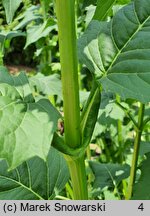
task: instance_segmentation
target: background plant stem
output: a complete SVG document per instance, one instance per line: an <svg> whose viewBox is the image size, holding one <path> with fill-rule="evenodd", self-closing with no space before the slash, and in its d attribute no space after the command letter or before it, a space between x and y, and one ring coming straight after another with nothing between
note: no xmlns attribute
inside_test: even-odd
<svg viewBox="0 0 150 216"><path fill-rule="evenodd" d="M90 161L91 159L91 151L90 146L89 144L86 150L87 159ZM88 175L88 181L89 187L91 185L92 179L92 174L90 172Z"/></svg>
<svg viewBox="0 0 150 216"><path fill-rule="evenodd" d="M124 160L123 159L123 143L122 128L122 122L119 118L117 124L118 138L119 151L120 163L122 164ZM117 103L121 103L121 100L119 95L116 95L116 99Z"/></svg>
<svg viewBox="0 0 150 216"><path fill-rule="evenodd" d="M61 73L62 77L63 95L64 118L65 136L65 143L72 148L76 148L81 145L80 122L80 116L79 95L78 72L77 50L76 37L75 13L75 0L56 0L56 10L58 22L59 36L60 59L61 61ZM83 156L75 159L72 157L67 158L68 165L69 167L74 195L74 199L87 199L87 189L86 176L85 169L84 158Z"/></svg>
<svg viewBox="0 0 150 216"><path fill-rule="evenodd" d="M131 168L130 175L130 179L128 187L128 189L126 197L127 200L131 199L133 190L133 186L135 181L137 165L138 160L139 150L141 139L142 132L143 126L143 122L145 106L144 104L140 103L140 106L138 114L138 128L136 128L136 135L134 143L134 150L133 155Z"/></svg>
<svg viewBox="0 0 150 216"><path fill-rule="evenodd" d="M3 66L3 62L4 54L4 44L1 44L0 42L0 66Z"/></svg>

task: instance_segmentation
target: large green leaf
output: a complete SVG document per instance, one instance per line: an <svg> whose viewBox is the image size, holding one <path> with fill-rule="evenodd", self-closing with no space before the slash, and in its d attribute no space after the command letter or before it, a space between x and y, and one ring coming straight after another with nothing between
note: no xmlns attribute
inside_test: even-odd
<svg viewBox="0 0 150 216"><path fill-rule="evenodd" d="M138 183L135 184L133 190L133 195L132 199L135 200L150 200L150 153L149 153L145 156L147 157L146 160L144 160L141 166L141 175L139 180Z"/></svg>
<svg viewBox="0 0 150 216"><path fill-rule="evenodd" d="M8 23L12 22L14 15L19 6L22 1L23 0L2 0L3 5L5 9L7 23Z"/></svg>
<svg viewBox="0 0 150 216"><path fill-rule="evenodd" d="M60 115L58 112L51 104L48 100L44 99L34 102L34 98L31 94L30 89L27 78L23 73L18 76L14 77L9 75L7 71L1 68L0 71L0 129L0 158L6 158L10 168L13 168L30 158L34 156L38 156L42 158L42 159L46 159L47 155L49 151L51 142L53 137L53 133L57 130L57 122Z"/></svg>
<svg viewBox="0 0 150 216"><path fill-rule="evenodd" d="M89 26L87 30L83 35L79 41L79 56L81 61L88 67L90 71L94 73L98 81L101 83L105 90L120 94L124 98L131 98L136 99L145 103L150 101L150 39L149 41L150 33L150 0L135 0L135 1L124 7L114 16L111 22L103 22L93 21Z"/></svg>
<svg viewBox="0 0 150 216"><path fill-rule="evenodd" d="M98 162L96 162L90 161L89 164L95 176L95 178L93 186L95 188L99 188L103 189L105 187L113 187L115 186L124 179L128 177L130 173L130 169L129 165L125 164L126 165L112 164L101 164Z"/></svg>
<svg viewBox="0 0 150 216"><path fill-rule="evenodd" d="M54 199L64 187L69 178L69 173L66 162L61 154L55 149L51 148L51 149L45 162L41 159L37 157L35 157L25 162L14 170L10 172L6 171L8 170L7 164L4 160L0 162L0 200L26 200L49 199Z"/></svg>
<svg viewBox="0 0 150 216"><path fill-rule="evenodd" d="M105 20L107 16L108 13L112 7L116 0L106 0L108 1L104 0L97 0L97 5L95 13L93 19L96 20Z"/></svg>

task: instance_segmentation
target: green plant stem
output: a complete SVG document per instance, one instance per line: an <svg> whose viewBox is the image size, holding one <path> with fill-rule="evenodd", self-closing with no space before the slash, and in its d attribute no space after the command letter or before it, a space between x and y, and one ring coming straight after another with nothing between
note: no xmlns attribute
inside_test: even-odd
<svg viewBox="0 0 150 216"><path fill-rule="evenodd" d="M105 149L106 161L109 162L107 163L112 162L112 158L110 152L110 148L108 146L104 137L99 138L101 139L98 138L97 141L98 145L99 143L100 149L101 147L103 152Z"/></svg>
<svg viewBox="0 0 150 216"><path fill-rule="evenodd" d="M81 145L80 122L80 116L79 95L78 72L77 50L76 37L75 12L75 0L56 0L56 12L58 21L59 39L59 43L61 66L62 83L63 91L63 96L64 118L65 140L65 144L72 148L76 148ZM77 158L66 156L70 172L72 183L74 199L82 200L83 199L87 199L87 187L84 158L84 156Z"/></svg>
<svg viewBox="0 0 150 216"><path fill-rule="evenodd" d="M4 52L4 45L0 43L0 66L3 66L3 62Z"/></svg>
<svg viewBox="0 0 150 216"><path fill-rule="evenodd" d="M144 104L140 103L140 106L138 114L138 128L136 128L136 135L134 143L134 150L133 155L131 168L130 175L130 179L128 187L127 196L126 194L126 199L128 200L132 197L133 187L135 181L137 165L138 160L139 150L141 139L142 132L143 128L143 120L144 116L145 106Z"/></svg>
<svg viewBox="0 0 150 216"><path fill-rule="evenodd" d="M89 160L91 160L91 151L90 146L89 144L86 150L87 158Z"/></svg>
<svg viewBox="0 0 150 216"><path fill-rule="evenodd" d="M71 197L69 198L73 199L73 191L70 185L70 182L67 182L66 187L67 197Z"/></svg>
<svg viewBox="0 0 150 216"><path fill-rule="evenodd" d="M117 127L118 137L118 141L120 155L119 153L120 160L121 165L122 164L124 160L123 159L123 144L122 129L122 121L119 119L117 123ZM116 99L117 103L120 103L121 101L120 96L118 95L116 95Z"/></svg>
<svg viewBox="0 0 150 216"><path fill-rule="evenodd" d="M119 153L119 160L120 164L123 164L124 160L124 154L123 143L124 139L123 141L122 126L122 122L119 118L117 124L118 137ZM126 187L126 181L124 180L123 179L120 186L120 190L121 189L123 194L125 195ZM121 103L121 99L119 95L116 95L116 100L119 105Z"/></svg>
<svg viewBox="0 0 150 216"><path fill-rule="evenodd" d="M42 53L41 60L41 66L44 62L44 65L47 65L51 63L51 50L47 48L47 49L45 48ZM40 2L42 9L42 13L44 21L45 23L48 19L48 9L47 11L48 6L46 1L44 0L40 0ZM49 35L45 37L45 43L46 47L50 47L50 40ZM51 72L49 69L47 73L46 71L46 75L49 74L51 74Z"/></svg>
<svg viewBox="0 0 150 216"><path fill-rule="evenodd" d="M63 101L64 111L65 134L65 141L68 146L73 147L78 147L80 144L80 116L79 97L78 74L77 52L75 24L75 0L56 0L56 10L58 22L59 36L60 57L61 63L61 70L63 90L63 95L64 103Z"/></svg>
<svg viewBox="0 0 150 216"><path fill-rule="evenodd" d="M71 200L66 197L65 197L58 195L54 198L56 199L63 200Z"/></svg>
<svg viewBox="0 0 150 216"><path fill-rule="evenodd" d="M0 66L3 66L3 56L1 52L0 55Z"/></svg>
<svg viewBox="0 0 150 216"><path fill-rule="evenodd" d="M47 19L47 12L46 7L48 7L48 4L47 6L45 0L40 0L41 5L42 9L42 12L44 20L45 22Z"/></svg>
<svg viewBox="0 0 150 216"><path fill-rule="evenodd" d="M84 156L81 157L76 159L69 158L69 160L67 160L72 182L73 192L73 196L74 200L86 200L88 199L87 186L86 174L85 169Z"/></svg>
<svg viewBox="0 0 150 216"><path fill-rule="evenodd" d="M91 158L91 151L90 146L89 144L86 150L87 160L89 160L90 162ZM88 175L88 181L89 187L91 185L92 179L92 174L90 172Z"/></svg>

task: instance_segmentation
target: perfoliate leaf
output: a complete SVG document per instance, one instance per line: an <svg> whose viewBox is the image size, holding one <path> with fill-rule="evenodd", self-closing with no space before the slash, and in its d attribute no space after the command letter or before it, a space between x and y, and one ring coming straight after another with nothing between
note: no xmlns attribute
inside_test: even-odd
<svg viewBox="0 0 150 216"><path fill-rule="evenodd" d="M51 149L45 162L41 159L37 157L35 157L25 162L14 170L9 172L7 171L8 167L6 161L0 161L0 200L25 200L54 199L64 187L69 178L69 173L68 168L66 162L61 154L55 149L51 148Z"/></svg>
<svg viewBox="0 0 150 216"><path fill-rule="evenodd" d="M133 195L131 199L134 200L149 200L150 198L150 153L149 153L145 156L147 157L146 160L144 160L142 164L140 170L141 168L141 175L139 180L138 183L135 184L133 190Z"/></svg>
<svg viewBox="0 0 150 216"><path fill-rule="evenodd" d="M87 146L91 140L94 129L97 119L98 113L100 106L101 96L99 87L94 82L94 84L89 97L85 106L82 113L81 120L81 125L80 123L81 131L82 145L85 146Z"/></svg>
<svg viewBox="0 0 150 216"><path fill-rule="evenodd" d="M94 73L99 83L101 83L105 90L114 92L119 94L122 98L133 98L145 103L150 101L150 39L149 41L150 33L150 0L135 0L135 1L124 7L114 16L111 22L104 22L92 21L87 30L83 35L79 41L79 57L82 62L88 67L90 71Z"/></svg>
<svg viewBox="0 0 150 216"><path fill-rule="evenodd" d="M120 182L124 179L128 177L130 173L130 169L129 165L125 164L126 165L112 164L101 164L98 162L96 162L90 161L89 164L95 176L95 178L93 186L95 188L99 188L103 189L105 187L115 187Z"/></svg>
<svg viewBox="0 0 150 216"><path fill-rule="evenodd" d="M98 20L101 21L106 19L108 13L112 7L116 0L106 0L108 1L104 0L97 0L97 5L95 13L93 18L94 20Z"/></svg>
<svg viewBox="0 0 150 216"><path fill-rule="evenodd" d="M0 158L5 158L7 161L11 169L17 166L28 159L34 156L38 156L42 158L42 159L46 159L54 133L57 127L57 122L60 115L58 112L51 104L48 100L44 99L34 102L34 99L31 93L29 84L27 78L23 72L18 76L10 76L7 71L0 67L0 129Z"/></svg>
<svg viewBox="0 0 150 216"><path fill-rule="evenodd" d="M23 0L2 0L2 3L5 9L7 23L8 23L12 22L14 15L19 6L22 1Z"/></svg>

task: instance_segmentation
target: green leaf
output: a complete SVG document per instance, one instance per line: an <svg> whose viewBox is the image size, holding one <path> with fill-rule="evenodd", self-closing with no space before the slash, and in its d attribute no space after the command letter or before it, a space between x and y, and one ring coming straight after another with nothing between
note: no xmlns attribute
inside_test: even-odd
<svg viewBox="0 0 150 216"><path fill-rule="evenodd" d="M126 4L127 4L133 0L117 0L117 4L123 4L121 5Z"/></svg>
<svg viewBox="0 0 150 216"><path fill-rule="evenodd" d="M150 152L150 142L147 142L141 141L140 145L139 154L140 155L142 156Z"/></svg>
<svg viewBox="0 0 150 216"><path fill-rule="evenodd" d="M98 20L101 21L106 19L108 13L112 7L116 0L106 0L108 1L104 0L97 0L97 5L95 13L93 18L94 20Z"/></svg>
<svg viewBox="0 0 150 216"><path fill-rule="evenodd" d="M97 6L91 5L87 7L86 8L86 14L85 21L85 25L88 26L92 19L95 13L96 7Z"/></svg>
<svg viewBox="0 0 150 216"><path fill-rule="evenodd" d="M111 139L112 139L113 136L113 142L116 143L118 142L118 133L117 129L118 125L118 120L122 121L123 122L125 116L125 112L114 102L113 103L112 98L108 98L112 95L109 96L103 93L102 95L101 106L98 117L95 127L93 135L93 139L98 136L102 136L103 138L103 134ZM127 134L129 130L129 126L126 126L122 128L122 132L124 136L125 138L126 136L126 132ZM124 103L123 105L125 105ZM132 128L132 125L131 126Z"/></svg>
<svg viewBox="0 0 150 216"><path fill-rule="evenodd" d="M97 0L80 0L82 4L83 1L83 8L84 8L90 5L96 5Z"/></svg>
<svg viewBox="0 0 150 216"><path fill-rule="evenodd" d="M11 76L6 68L2 66L0 66L0 84L4 84L5 83L11 86L8 88L14 87L15 87L15 88L20 96L23 100L24 101L30 102L34 102L34 100L29 84L27 77L25 74L26 73L21 72L18 76ZM11 96L10 94L9 97Z"/></svg>
<svg viewBox="0 0 150 216"><path fill-rule="evenodd" d="M42 159L46 159L47 155L49 151L51 142L53 137L53 133L57 130L57 122L61 115L58 112L51 104L48 100L44 99L34 102L32 95L30 95L28 80L23 73L18 76L10 76L5 70L1 71L0 69L0 129L0 158L5 158L10 166L10 169L14 168L23 162L30 158L34 156L38 156L42 158Z"/></svg>
<svg viewBox="0 0 150 216"><path fill-rule="evenodd" d="M149 41L150 33L150 0L135 0L135 1L124 7L114 16L111 22L103 22L93 21L89 26L87 30L83 35L79 41L79 57L82 62L88 67L90 71L94 73L97 79L102 85L106 91L111 91L119 94L123 98L129 98L136 99L144 103L149 102L150 100L150 39Z"/></svg>
<svg viewBox="0 0 150 216"><path fill-rule="evenodd" d="M44 22L44 23L40 25L36 25L31 27L27 29L27 40L25 45L25 49L26 48L31 44L39 40L40 38L45 37L51 32L49 31L51 31L56 28L56 26L55 22L51 19L52 20L48 20Z"/></svg>
<svg viewBox="0 0 150 216"><path fill-rule="evenodd" d="M110 102L108 105L107 104L105 108L106 118L109 117L116 120L121 120L123 122L125 115L124 111L116 104L114 102Z"/></svg>
<svg viewBox="0 0 150 216"><path fill-rule="evenodd" d="M44 76L43 74L39 73L38 74L34 76L29 79L30 85L33 87L31 88L36 87L37 91L40 92L41 92L46 95L56 95L60 96L61 99L62 97L62 87L60 79L60 76L57 74L50 75L48 76Z"/></svg>
<svg viewBox="0 0 150 216"><path fill-rule="evenodd" d="M129 165L125 164L126 165L112 164L101 164L98 162L96 162L90 161L89 164L94 174L95 178L93 185L94 188L99 188L103 189L105 187L113 187L117 185L124 179L128 177L130 173L130 169Z"/></svg>
<svg viewBox="0 0 150 216"><path fill-rule="evenodd" d="M80 106L83 107L86 103L90 94L90 91L80 90L79 94L80 98Z"/></svg>
<svg viewBox="0 0 150 216"><path fill-rule="evenodd" d="M50 7L50 3L54 3L52 1L54 0L41 0L40 3L42 4L40 4L42 8L44 14L45 12L45 14L48 13Z"/></svg>
<svg viewBox="0 0 150 216"><path fill-rule="evenodd" d="M133 188L133 195L131 199L134 200L149 200L150 198L150 154L149 152L146 156L146 160L144 160L140 168L141 170L141 175L139 180L138 183L135 184Z"/></svg>
<svg viewBox="0 0 150 216"><path fill-rule="evenodd" d="M66 183L69 179L69 173L68 168L66 162L61 154L55 149L51 148L51 149L45 162L39 158L35 157L25 162L14 170L9 172L7 171L8 167L6 161L0 161L0 200L15 200L28 200L51 199L55 199L55 196L59 194L65 186Z"/></svg>
<svg viewBox="0 0 150 216"><path fill-rule="evenodd" d="M7 23L11 23L13 19L15 13L18 8L19 7L21 2L23 1L21 0L14 0L16 1L12 0L2 0L2 3L5 9Z"/></svg>
<svg viewBox="0 0 150 216"><path fill-rule="evenodd" d="M110 191L106 188L107 189L103 191L105 198L105 200L119 200L118 197L115 196L114 192Z"/></svg>
<svg viewBox="0 0 150 216"><path fill-rule="evenodd" d="M34 6L36 5L33 5L27 9L21 16L17 17L17 19L19 23L14 29L15 30L21 29L28 25L30 22L39 20L43 20L43 19L42 15L39 14L39 10L38 12L40 6L38 5Z"/></svg>
<svg viewBox="0 0 150 216"><path fill-rule="evenodd" d="M25 33L18 31L11 31L7 32L5 31L1 31L0 34L0 43L4 44L2 43L6 42L4 41L8 39L8 40L12 40L10 39L20 36L25 36Z"/></svg>

